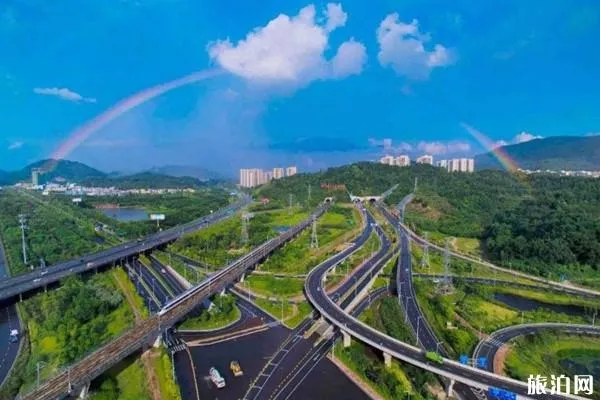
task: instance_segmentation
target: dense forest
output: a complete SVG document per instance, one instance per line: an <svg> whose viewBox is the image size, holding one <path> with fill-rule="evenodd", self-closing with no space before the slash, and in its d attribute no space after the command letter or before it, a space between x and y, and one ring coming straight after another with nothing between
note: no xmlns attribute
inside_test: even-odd
<svg viewBox="0 0 600 400"><path fill-rule="evenodd" d="M600 179L517 174L494 170L484 170L472 174L454 173L426 165L420 165L404 168L363 162L311 174L302 174L274 181L255 190L256 197L268 197L272 203L288 204L290 194L294 203L313 206L328 196L335 197L336 201L349 201L349 193L357 195L378 195L398 183L398 188L385 200L389 204L395 204L404 196L412 191L417 180L417 194L409 209L407 221L420 231L436 231L452 236L479 238L492 260L541 274L557 266L587 265L596 269L600 269ZM307 201L309 184L311 188L311 200Z"/></svg>

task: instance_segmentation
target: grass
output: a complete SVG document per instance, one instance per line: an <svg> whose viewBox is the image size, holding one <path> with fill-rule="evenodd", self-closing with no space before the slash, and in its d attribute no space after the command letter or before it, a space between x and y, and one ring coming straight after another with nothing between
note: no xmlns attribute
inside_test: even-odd
<svg viewBox="0 0 600 400"><path fill-rule="evenodd" d="M102 375L96 383L97 387L93 388L92 392L89 396L90 400L150 400L151 398L147 388L147 379L142 361L132 356L122 361Z"/></svg>
<svg viewBox="0 0 600 400"><path fill-rule="evenodd" d="M153 353L152 364L156 374L159 385L161 400L181 400L181 396L179 388L173 379L172 370L173 372L173 367L170 356L162 346L160 349L153 349Z"/></svg>
<svg viewBox="0 0 600 400"><path fill-rule="evenodd" d="M543 376L559 375L564 374L572 379L574 375L593 375L597 378L600 365L600 338L570 335L557 335L549 333L544 333L517 338L505 361L505 370L511 377L525 381L531 374L535 375L539 374ZM600 399L600 383L594 378L595 383L593 399Z"/></svg>
<svg viewBox="0 0 600 400"><path fill-rule="evenodd" d="M293 297L301 295L304 287L304 279L276 277L271 275L262 275L252 274L246 278L245 286L254 293L270 297Z"/></svg>
<svg viewBox="0 0 600 400"><path fill-rule="evenodd" d="M183 330L207 330L218 329L229 325L240 319L242 313L236 305L232 313L212 312L210 314L210 318L206 319L202 319L201 317L192 317L188 318L180 325L178 329Z"/></svg>
<svg viewBox="0 0 600 400"><path fill-rule="evenodd" d="M269 313L274 317L280 321L282 317L282 304L283 306L283 318L285 322L289 318L293 318L295 310L294 305L286 301L272 301L258 298L253 302L258 306Z"/></svg>
<svg viewBox="0 0 600 400"><path fill-rule="evenodd" d="M144 319L149 316L149 312L147 308L143 298L137 292L134 285L129 278L127 274L122 268L116 268L112 271L113 277L118 284L118 286L124 293L129 300L131 305L140 316Z"/></svg>
<svg viewBox="0 0 600 400"><path fill-rule="evenodd" d="M311 248L311 230L307 229L296 238L274 253L259 267L261 271L295 274L305 274L332 254L338 246L347 240L349 231L352 234L360 228L356 218L357 212L352 209L334 206L317 221L318 248Z"/></svg>
<svg viewBox="0 0 600 400"><path fill-rule="evenodd" d="M472 326L481 331L492 332L506 326L512 322L517 320L519 313L511 309L485 300L477 296L467 296L459 303L456 312L468 321Z"/></svg>
<svg viewBox="0 0 600 400"><path fill-rule="evenodd" d="M312 306L308 302L304 301L296 304L297 308L297 314L285 320L284 324L289 328L292 329L296 328L299 324L313 312Z"/></svg>

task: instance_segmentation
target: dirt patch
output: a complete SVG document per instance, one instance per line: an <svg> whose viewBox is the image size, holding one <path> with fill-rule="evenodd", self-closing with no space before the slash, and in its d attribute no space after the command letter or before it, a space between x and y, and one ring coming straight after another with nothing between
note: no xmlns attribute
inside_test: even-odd
<svg viewBox="0 0 600 400"><path fill-rule="evenodd" d="M428 206L417 200L407 205L407 213L413 213L421 215L426 218L431 220L438 221L442 217L442 213L438 210Z"/></svg>
<svg viewBox="0 0 600 400"><path fill-rule="evenodd" d="M496 353L493 362L493 367L494 373L499 375L506 376L504 369L504 365L506 358L511 350L511 346L504 344Z"/></svg>
<svg viewBox="0 0 600 400"><path fill-rule="evenodd" d="M126 289L124 285L120 280L116 273L113 273L113 276L119 287L126 298L127 301L134 314L134 316L136 323L140 321L141 320L141 316L139 310L138 310L132 297L130 292Z"/></svg>
<svg viewBox="0 0 600 400"><path fill-rule="evenodd" d="M152 400L161 400L160 386L159 385L157 376L153 367L153 360L160 355L149 351L143 353L141 358L146 371L146 375L148 383L148 389Z"/></svg>

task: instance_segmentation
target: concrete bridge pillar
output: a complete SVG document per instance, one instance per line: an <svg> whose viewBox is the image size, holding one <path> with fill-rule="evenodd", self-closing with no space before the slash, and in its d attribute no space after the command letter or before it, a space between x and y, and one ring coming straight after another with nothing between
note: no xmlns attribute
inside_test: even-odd
<svg viewBox="0 0 600 400"><path fill-rule="evenodd" d="M245 275L243 272L240 277L240 283L243 283L245 279Z"/></svg>
<svg viewBox="0 0 600 400"><path fill-rule="evenodd" d="M162 344L162 335L158 335L154 342L153 347L155 348L159 348Z"/></svg>
<svg viewBox="0 0 600 400"><path fill-rule="evenodd" d="M453 389L454 383L455 385L455 380L451 379L447 389L446 396L447 399L451 397L452 395Z"/></svg>
<svg viewBox="0 0 600 400"><path fill-rule="evenodd" d="M389 368L390 366L391 368L392 357L389 353L383 352L384 361L384 365Z"/></svg>
<svg viewBox="0 0 600 400"><path fill-rule="evenodd" d="M337 264L332 267L334 268L331 268L330 272L331 274L335 274L337 270Z"/></svg>
<svg viewBox="0 0 600 400"><path fill-rule="evenodd" d="M324 274L322 278L322 282L326 282L327 280L327 274Z"/></svg>
<svg viewBox="0 0 600 400"><path fill-rule="evenodd" d="M227 289L223 288L220 293L220 296L225 296L226 294L226 290Z"/></svg>
<svg viewBox="0 0 600 400"><path fill-rule="evenodd" d="M84 385L82 388L78 397L79 399L84 400L88 398L90 386L90 384L89 382L85 384Z"/></svg>
<svg viewBox="0 0 600 400"><path fill-rule="evenodd" d="M343 341L343 347L345 348L350 347L351 343L351 336L347 333L344 331L342 331Z"/></svg>

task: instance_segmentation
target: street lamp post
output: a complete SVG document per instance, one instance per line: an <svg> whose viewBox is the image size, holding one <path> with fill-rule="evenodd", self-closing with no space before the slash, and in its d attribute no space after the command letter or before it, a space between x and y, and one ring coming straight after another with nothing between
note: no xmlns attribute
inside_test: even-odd
<svg viewBox="0 0 600 400"><path fill-rule="evenodd" d="M42 361L38 361L36 365L37 373L37 387L41 386L40 385L40 373L41 367L42 367L47 365L48 364Z"/></svg>

